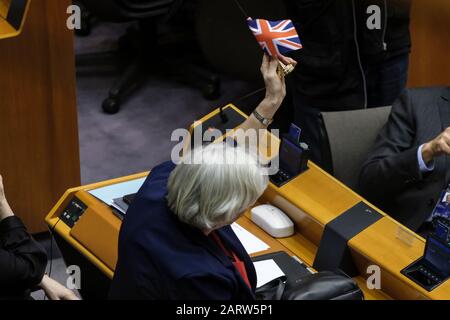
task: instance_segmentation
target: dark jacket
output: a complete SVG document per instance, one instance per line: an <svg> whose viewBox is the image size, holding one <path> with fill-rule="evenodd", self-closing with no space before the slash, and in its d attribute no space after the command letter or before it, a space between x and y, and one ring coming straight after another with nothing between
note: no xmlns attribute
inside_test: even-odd
<svg viewBox="0 0 450 320"><path fill-rule="evenodd" d="M47 256L45 251L27 232L25 227L19 218L15 217L8 217L0 222L0 299L25 299L29 298L30 290L35 287L42 281L47 263Z"/></svg>
<svg viewBox="0 0 450 320"><path fill-rule="evenodd" d="M302 100L304 104L323 110L351 109L360 108L364 105L364 96L362 76L357 56L355 37L356 32L362 63L376 63L400 54L409 52L411 43L409 29L410 0L332 0L285 0L288 15L294 22L303 44L303 49L294 52L290 55L298 61L299 65L290 79L290 90ZM366 12L369 5L377 5L381 10L381 29L368 30L366 21L370 15ZM356 21L356 30L353 26Z"/></svg>
<svg viewBox="0 0 450 320"><path fill-rule="evenodd" d="M435 159L435 169L430 173L422 174L419 168L417 153L419 146L435 138L446 128L450 126L450 88L407 89L394 105L388 122L379 134L372 152L363 167L360 177L360 193L376 205L380 207L397 220L413 230L417 230L430 215L441 193L450 181L450 156L442 156Z"/></svg>
<svg viewBox="0 0 450 320"><path fill-rule="evenodd" d="M170 161L153 169L127 212L120 231L118 261L110 292L110 299L156 299L160 300L179 299L201 299L246 300L255 298L253 294L256 283L256 273L249 257L239 240L229 226L216 230L226 247L234 251L240 259L244 261L252 288L250 289L227 256L206 236L199 230L179 221L168 207L166 198L168 177L174 166Z"/></svg>

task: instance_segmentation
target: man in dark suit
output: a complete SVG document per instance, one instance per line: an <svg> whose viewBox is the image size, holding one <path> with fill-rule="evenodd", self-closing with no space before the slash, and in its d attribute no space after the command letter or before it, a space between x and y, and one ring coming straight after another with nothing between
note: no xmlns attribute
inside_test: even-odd
<svg viewBox="0 0 450 320"><path fill-rule="evenodd" d="M420 232L429 228L432 220L431 214L442 191L446 188L450 181L450 87L444 88L423 88L406 90L394 104L388 122L379 134L372 152L363 166L360 178L360 192L369 200L380 207L393 217L411 229Z"/></svg>

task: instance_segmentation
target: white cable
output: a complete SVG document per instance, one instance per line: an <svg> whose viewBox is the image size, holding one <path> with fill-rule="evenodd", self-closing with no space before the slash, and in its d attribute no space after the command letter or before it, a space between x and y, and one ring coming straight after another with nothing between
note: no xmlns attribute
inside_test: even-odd
<svg viewBox="0 0 450 320"><path fill-rule="evenodd" d="M388 11L387 0L384 0L385 18L382 36L382 40L383 50L386 51L387 49L387 44L385 40L387 30L388 20Z"/></svg>
<svg viewBox="0 0 450 320"><path fill-rule="evenodd" d="M356 13L355 4L355 0L352 0L353 19L354 27L354 38L356 49L359 67L361 72L363 82L364 100L364 108L365 110L368 106L367 84L365 73L363 68L361 58L359 45L358 40L357 26Z"/></svg>

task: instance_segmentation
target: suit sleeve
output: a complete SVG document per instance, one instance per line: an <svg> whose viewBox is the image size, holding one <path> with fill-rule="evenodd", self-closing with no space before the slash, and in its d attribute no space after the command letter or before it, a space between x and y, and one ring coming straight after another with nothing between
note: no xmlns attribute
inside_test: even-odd
<svg viewBox="0 0 450 320"><path fill-rule="evenodd" d="M25 227L19 218L15 217L10 217L0 221L0 287L5 288L12 288L16 291L21 290L27 290L36 286L41 282L44 274L47 262L47 256L44 250L27 232Z"/></svg>
<svg viewBox="0 0 450 320"><path fill-rule="evenodd" d="M212 274L191 274L180 279L176 294L176 299L201 300L230 300L234 295L235 286L233 286L232 282L227 278Z"/></svg>
<svg viewBox="0 0 450 320"><path fill-rule="evenodd" d="M368 159L364 164L361 171L359 182L359 191L370 200L376 202L380 202L386 194L397 194L405 188L422 180L423 175L420 169L417 154L419 146L414 146L414 141L416 129L416 124L414 119L413 108L410 95L407 89L394 104L392 110L389 120L378 136L373 149Z"/></svg>

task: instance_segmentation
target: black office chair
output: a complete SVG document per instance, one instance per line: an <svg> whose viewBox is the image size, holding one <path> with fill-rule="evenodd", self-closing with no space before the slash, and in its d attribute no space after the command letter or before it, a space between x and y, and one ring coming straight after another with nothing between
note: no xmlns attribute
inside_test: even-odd
<svg viewBox="0 0 450 320"><path fill-rule="evenodd" d="M158 26L172 21L184 3L184 0L107 0L83 1L78 0L90 12L102 20L112 22L137 22L137 26L131 26L125 35L119 39L119 52L111 52L83 54L76 56L77 70L81 72L83 67L107 63L118 59L127 64L120 81L111 88L109 95L104 101L102 107L106 113L113 114L118 112L121 104L126 96L139 86L150 72L160 71L192 86L201 90L205 98L213 100L220 96L220 80L217 75L191 62L199 55L195 53L189 56L188 51L194 49L192 44L196 42L195 35L189 33L187 28L178 34L170 34L170 40L164 41L158 31ZM157 52L161 51L178 54L174 59L170 59ZM91 14L82 16L91 18ZM164 42L164 46L159 44Z"/></svg>

